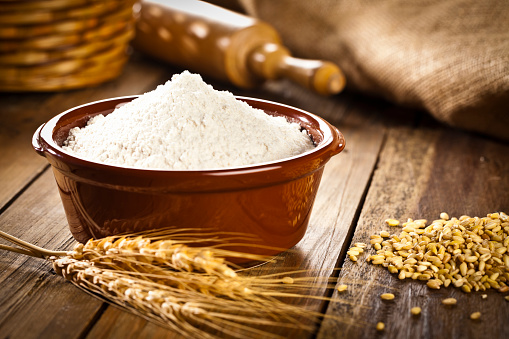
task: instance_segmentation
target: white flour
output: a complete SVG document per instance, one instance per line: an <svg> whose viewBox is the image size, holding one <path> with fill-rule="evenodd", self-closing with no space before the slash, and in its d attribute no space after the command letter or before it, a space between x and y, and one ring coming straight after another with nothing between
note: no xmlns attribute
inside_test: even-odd
<svg viewBox="0 0 509 339"><path fill-rule="evenodd" d="M159 169L210 169L234 167L277 160L297 155L315 147L306 131L301 129L298 124L288 123L284 117L273 117L238 100L231 93L224 91L217 91L202 81L200 76L186 71L181 74L172 76L172 80L143 95L106 116L100 115L90 119L86 127L72 129L63 147L69 153L92 161L129 167Z"/></svg>

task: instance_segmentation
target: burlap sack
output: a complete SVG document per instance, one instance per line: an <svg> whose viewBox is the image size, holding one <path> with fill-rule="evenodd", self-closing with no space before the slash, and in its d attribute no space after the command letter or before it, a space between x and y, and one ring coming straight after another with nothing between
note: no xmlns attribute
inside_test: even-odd
<svg viewBox="0 0 509 339"><path fill-rule="evenodd" d="M327 59L336 62L345 72L349 87L381 96L399 104L425 109L442 122L468 130L475 131L509 140L509 0L503 0L322 0L240 0L247 12L273 25L280 33L284 42L296 56Z"/></svg>

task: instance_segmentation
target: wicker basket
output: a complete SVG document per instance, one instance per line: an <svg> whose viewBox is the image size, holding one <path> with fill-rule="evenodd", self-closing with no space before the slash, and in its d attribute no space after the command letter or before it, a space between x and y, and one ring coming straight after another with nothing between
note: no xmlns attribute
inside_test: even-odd
<svg viewBox="0 0 509 339"><path fill-rule="evenodd" d="M113 79L121 73L128 58L128 45L134 34L134 25L133 6L137 0L115 0L111 1L91 0L66 0L26 1L0 0L0 91L50 91L72 89L95 85Z"/></svg>

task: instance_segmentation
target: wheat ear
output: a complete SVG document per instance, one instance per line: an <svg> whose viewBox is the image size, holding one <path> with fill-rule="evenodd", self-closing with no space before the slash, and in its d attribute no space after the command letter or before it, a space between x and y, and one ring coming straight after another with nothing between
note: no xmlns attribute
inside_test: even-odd
<svg viewBox="0 0 509 339"><path fill-rule="evenodd" d="M242 337L259 336L262 332L266 338L279 338L279 336L250 326L256 325L299 328L305 330L312 329L298 322L296 318L304 312L302 308L285 304L284 302L267 300L263 303L253 303L245 299L225 299L202 293L198 290L184 290L158 282L130 275L125 272L102 268L87 260L78 260L68 257L62 258L52 258L55 272L82 288L97 295L102 296L163 326L199 337L210 338L204 329L214 329L224 331L229 327L243 330L242 335L233 331L228 332L231 337Z"/></svg>
<svg viewBox="0 0 509 339"><path fill-rule="evenodd" d="M93 260L101 258L103 261L107 258L116 258L131 259L130 262L137 262L141 264L148 264L164 266L174 270L192 272L198 271L223 277L236 277L235 271L224 263L224 259L216 256L210 249L198 247L190 247L172 240L160 240L152 242L150 239L139 236L134 238L122 237L118 238L114 237L108 237L97 240L90 240L84 245L78 243L68 255L76 259L82 259Z"/></svg>
<svg viewBox="0 0 509 339"><path fill-rule="evenodd" d="M323 318L323 314L283 302L278 297L297 298L314 298L322 300L332 300L329 298L298 293L299 289L308 289L316 286L316 278L304 277L291 278L286 274L275 274L258 277L250 277L239 274L220 255L234 256L252 259L261 259L265 257L222 250L217 247L193 247L185 243L201 243L178 234L173 230L169 230L168 234L180 240L165 239L164 231L146 232L140 235L108 237L96 240L91 240L84 245L78 244L69 252L49 251L27 243L1 232L0 236L22 247L21 249L3 245L0 248L52 260L56 272L83 289L129 310L161 325L200 338L212 338L209 331L219 331L232 337L244 338L257 337L278 338L278 336L255 326L274 327L288 327L309 331L312 327L303 325L299 320L303 317L316 322ZM321 287L331 288L336 279L325 279Z"/></svg>

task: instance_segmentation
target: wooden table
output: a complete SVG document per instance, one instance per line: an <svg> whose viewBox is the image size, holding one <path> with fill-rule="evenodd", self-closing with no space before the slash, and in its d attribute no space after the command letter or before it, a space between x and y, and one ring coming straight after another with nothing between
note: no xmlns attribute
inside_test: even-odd
<svg viewBox="0 0 509 339"><path fill-rule="evenodd" d="M317 293L351 303L302 300L296 301L310 309L341 317L345 321L324 320L311 332L290 331L283 328L276 330L285 337L306 338L509 338L509 304L498 291L466 293L451 287L431 291L422 281L400 280L385 269L369 264L362 259L355 263L346 258L346 250L355 242L369 242L369 236L387 228L383 223L388 217L403 220L410 218L438 219L440 213L446 211L452 216L482 216L495 211L509 212L509 144L445 127L422 112L400 108L379 100L347 92L328 98L319 97L285 81L267 84L256 90L245 91L204 79L220 89L227 89L238 95L259 97L292 105L320 115L338 127L345 135L347 148L327 164L306 236L292 251L282 254L278 263L268 267L275 272L282 266L308 269L313 276L337 276L350 286L343 294L319 288ZM46 161L32 150L31 137L38 126L64 110L88 102L111 97L143 93L168 80L172 74L182 71L135 54L120 78L95 88L58 93L0 94L0 229L13 235L46 248L61 250L72 248L73 242L52 174ZM0 261L0 338L101 338L184 337L96 299L55 275L47 261L1 251ZM450 296L458 300L456 307L445 307L440 300ZM378 297L385 292L395 293L396 298L388 303ZM420 305L423 313L417 317L411 315L409 309ZM470 320L470 313L480 311L482 315L478 321ZM385 323L385 331L378 332L374 326L380 321Z"/></svg>

